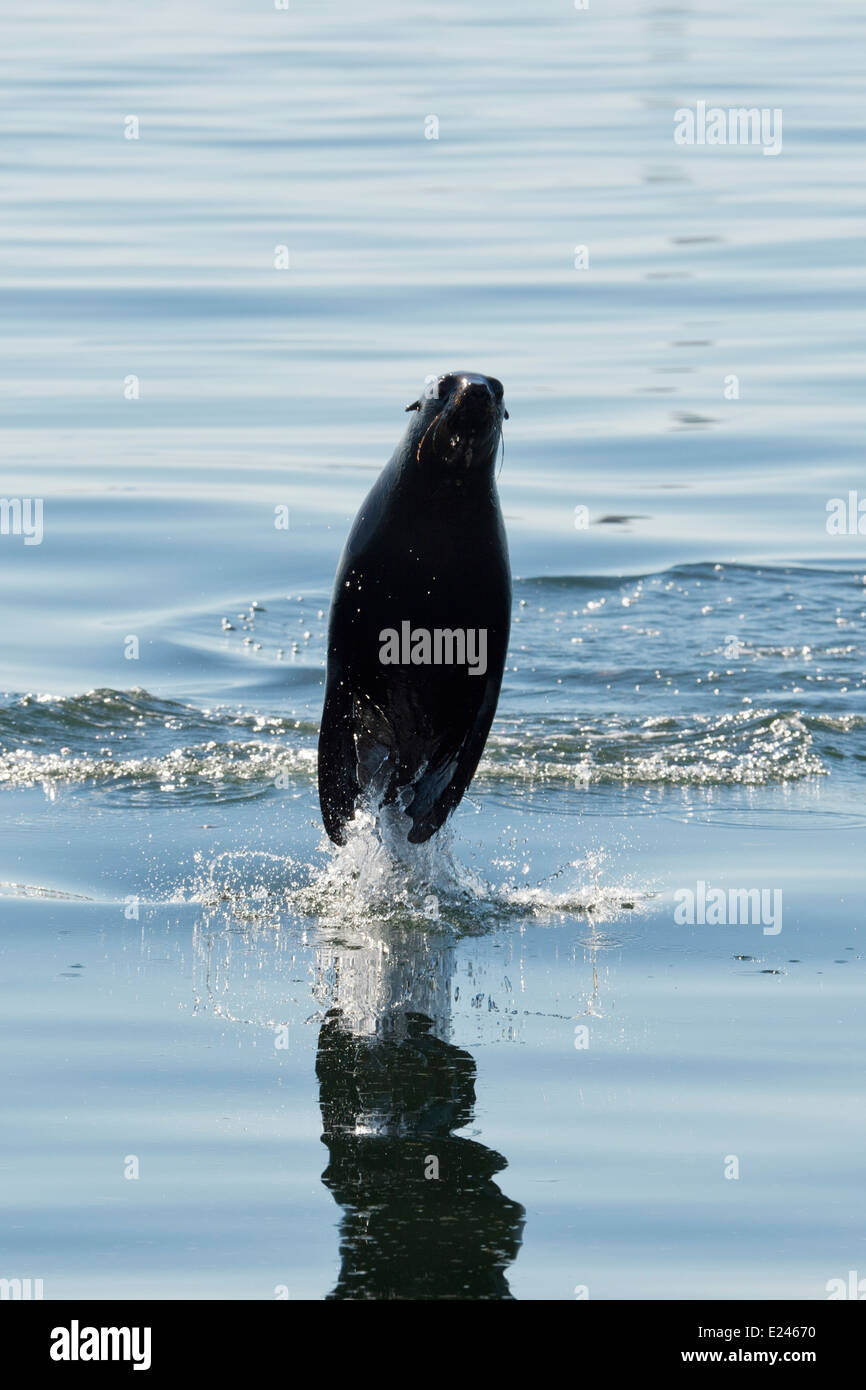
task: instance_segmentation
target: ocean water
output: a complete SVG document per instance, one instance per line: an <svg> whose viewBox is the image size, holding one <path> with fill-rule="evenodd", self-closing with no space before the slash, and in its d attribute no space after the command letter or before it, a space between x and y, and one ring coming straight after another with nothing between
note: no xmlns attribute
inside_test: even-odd
<svg viewBox="0 0 866 1390"><path fill-rule="evenodd" d="M849 3L526 5L241 3L36 3L3 10L0 388L2 392L0 758L0 1278L42 1278L46 1298L813 1298L866 1263L863 1168L866 516L863 452L863 13ZM515 579L514 626L500 708L478 776L444 836L409 858L390 855L366 823L342 852L327 845L317 810L315 759L330 588L345 533L427 375L457 367L499 376L510 414L499 481ZM673 112L697 104L782 111L783 149L676 145Z"/></svg>

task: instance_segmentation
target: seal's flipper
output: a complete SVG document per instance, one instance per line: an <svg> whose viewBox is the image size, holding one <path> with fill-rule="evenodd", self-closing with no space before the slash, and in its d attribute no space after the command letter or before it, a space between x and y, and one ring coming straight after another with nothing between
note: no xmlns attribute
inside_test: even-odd
<svg viewBox="0 0 866 1390"><path fill-rule="evenodd" d="M414 794L406 809L412 821L412 828L408 833L408 840L415 844L425 843L441 827L451 810L459 801L470 777L463 778L462 783L456 783L457 759L445 765L431 768L415 783Z"/></svg>
<svg viewBox="0 0 866 1390"><path fill-rule="evenodd" d="M380 708L370 702L356 698L353 702L352 724L358 785L375 801L382 799L387 793L394 769L394 758L393 753L396 743L395 733L390 722Z"/></svg>
<svg viewBox="0 0 866 1390"><path fill-rule="evenodd" d="M405 808L414 825L407 836L411 843L424 843L438 831L461 800L474 775L486 741L495 710L498 687L498 681L484 700L469 731L459 743L449 740L445 746L441 745L413 784L413 796Z"/></svg>
<svg viewBox="0 0 866 1390"><path fill-rule="evenodd" d="M352 696L347 683L337 680L328 685L323 712L318 744L318 774L319 794L323 820L327 834L334 843L342 846L346 841L345 827L352 818L360 792L357 771L357 761L352 720Z"/></svg>

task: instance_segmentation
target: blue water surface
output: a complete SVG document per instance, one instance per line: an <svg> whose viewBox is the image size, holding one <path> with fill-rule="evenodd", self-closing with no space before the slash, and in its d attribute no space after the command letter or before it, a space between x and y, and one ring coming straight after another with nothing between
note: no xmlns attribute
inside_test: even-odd
<svg viewBox="0 0 866 1390"><path fill-rule="evenodd" d="M0 1278L43 1278L46 1298L810 1298L864 1264L863 1173L866 479L863 463L863 13L852 4L568 3L259 3L35 3L3 16L0 382L4 502L41 504L38 544L0 511L0 1046L4 1060L0 1155ZM406 862L389 860L370 829L337 855L321 831L314 776L330 588L345 533L427 376L454 368L499 376L510 412L499 479L516 587L513 633L500 708L478 776L442 844ZM783 149L675 145L675 111L698 103L782 111ZM719 891L726 920L678 921L683 896ZM780 911L730 923L730 895L753 890Z"/></svg>

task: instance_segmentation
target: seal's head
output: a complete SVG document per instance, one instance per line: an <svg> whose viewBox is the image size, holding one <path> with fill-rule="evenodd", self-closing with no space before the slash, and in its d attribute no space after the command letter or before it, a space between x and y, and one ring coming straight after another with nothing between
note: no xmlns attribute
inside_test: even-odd
<svg viewBox="0 0 866 1390"><path fill-rule="evenodd" d="M421 397L405 409L418 412L409 429L409 438L414 456L419 463L450 469L485 470L493 465L500 440L503 420L509 418L503 403L503 386L496 378L468 372L455 372L428 379Z"/></svg>

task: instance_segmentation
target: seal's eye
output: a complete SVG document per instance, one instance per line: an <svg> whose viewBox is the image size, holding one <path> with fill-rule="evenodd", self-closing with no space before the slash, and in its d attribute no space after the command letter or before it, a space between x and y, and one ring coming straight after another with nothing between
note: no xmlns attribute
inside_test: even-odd
<svg viewBox="0 0 866 1390"><path fill-rule="evenodd" d="M420 399L419 399L409 405L405 408L405 412L407 412L421 409L421 403Z"/></svg>
<svg viewBox="0 0 866 1390"><path fill-rule="evenodd" d="M506 408L504 411L504 419L507 420L510 418L509 413Z"/></svg>

